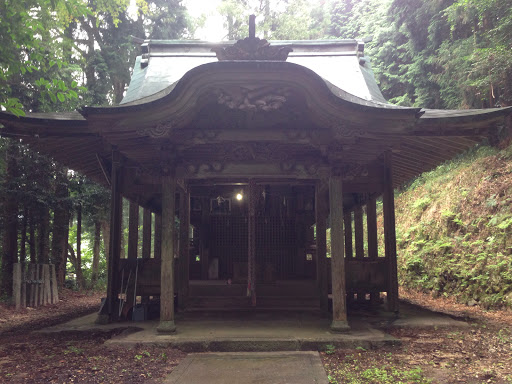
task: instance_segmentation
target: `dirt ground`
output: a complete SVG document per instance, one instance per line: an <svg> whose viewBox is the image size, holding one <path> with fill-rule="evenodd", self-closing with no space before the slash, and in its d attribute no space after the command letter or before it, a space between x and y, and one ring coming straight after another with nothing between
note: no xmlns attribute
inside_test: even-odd
<svg viewBox="0 0 512 384"><path fill-rule="evenodd" d="M368 351L363 349L347 350L329 350L322 353L322 358L331 383L445 383L512 383L512 311L486 311L478 307L469 307L445 298L433 298L428 294L400 290L401 299L437 312L447 313L455 317L464 319L471 325L466 328L452 329L448 328L436 329L388 329L389 333L402 340L402 346L388 347Z"/></svg>
<svg viewBox="0 0 512 384"><path fill-rule="evenodd" d="M512 311L485 311L477 307L468 307L443 298L434 299L429 295L402 290L401 298L435 311L444 312L468 321L470 327L454 329L389 329L390 333L402 339L402 345L374 350L355 349L351 350L329 350L321 354L331 383L503 383L512 384ZM55 334L38 334L31 331L62 322L97 309L100 295L71 292L63 292L61 302L56 305L17 312L5 306L0 306L0 382L13 383L158 383L185 357L184 353L169 348L153 347L119 348L105 347L103 342L122 330L97 333L72 332Z"/></svg>

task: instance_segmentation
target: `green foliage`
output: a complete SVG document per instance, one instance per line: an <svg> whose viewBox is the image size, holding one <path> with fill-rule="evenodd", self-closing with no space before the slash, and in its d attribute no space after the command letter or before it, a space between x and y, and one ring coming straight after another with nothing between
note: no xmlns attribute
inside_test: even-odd
<svg viewBox="0 0 512 384"><path fill-rule="evenodd" d="M512 245L510 238L512 219L509 209L512 193L512 184L509 179L512 165L508 157L509 147L500 151L482 146L417 178L396 200L397 213L397 233L399 256L399 280L402 285L432 292L436 295L451 295L463 302L477 302L486 307L512 307ZM429 209L424 210L427 200Z"/></svg>

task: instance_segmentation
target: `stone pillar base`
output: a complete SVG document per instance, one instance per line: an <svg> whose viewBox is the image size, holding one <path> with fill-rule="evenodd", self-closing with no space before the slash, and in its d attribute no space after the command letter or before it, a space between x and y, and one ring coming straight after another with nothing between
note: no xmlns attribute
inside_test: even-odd
<svg viewBox="0 0 512 384"><path fill-rule="evenodd" d="M157 328L157 332L166 334L175 333L176 331L176 326L174 321L172 320L168 321L160 321L160 322Z"/></svg>
<svg viewBox="0 0 512 384"><path fill-rule="evenodd" d="M333 320L331 324L331 331L337 333L342 333L349 332L351 328L350 328L347 321L339 320Z"/></svg>

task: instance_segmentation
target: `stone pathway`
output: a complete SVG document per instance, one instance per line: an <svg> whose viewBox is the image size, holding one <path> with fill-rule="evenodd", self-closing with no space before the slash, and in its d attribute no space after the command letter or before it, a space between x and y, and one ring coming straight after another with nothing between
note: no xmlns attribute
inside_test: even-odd
<svg viewBox="0 0 512 384"><path fill-rule="evenodd" d="M233 384L237 383L252 384L312 384L316 383L327 384L328 380L318 352L308 351L304 352L240 352L218 353L197 353L189 354L163 383L169 384Z"/></svg>

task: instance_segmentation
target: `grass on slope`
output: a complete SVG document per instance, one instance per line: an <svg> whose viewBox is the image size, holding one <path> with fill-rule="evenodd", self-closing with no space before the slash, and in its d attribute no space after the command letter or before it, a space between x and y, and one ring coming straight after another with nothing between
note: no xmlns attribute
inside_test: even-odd
<svg viewBox="0 0 512 384"><path fill-rule="evenodd" d="M399 278L401 285L430 291L440 295L454 295L459 301L471 304L479 303L485 307L512 307L512 146L502 149L481 146L460 157L418 177L411 185L396 197L396 213Z"/></svg>

